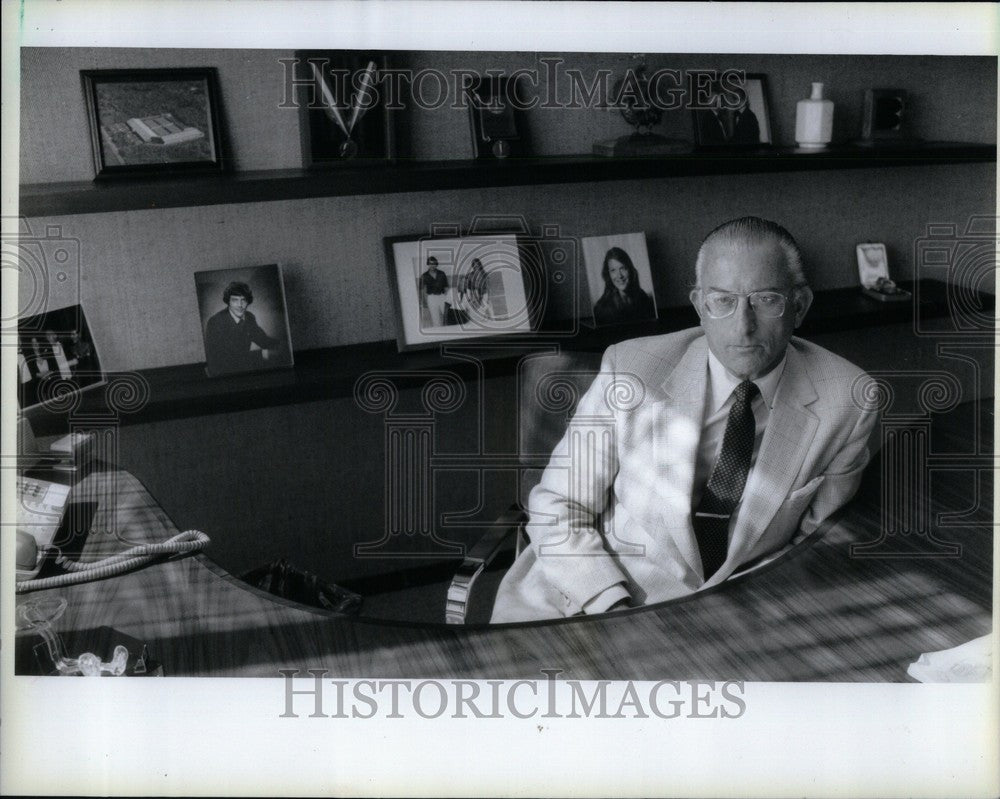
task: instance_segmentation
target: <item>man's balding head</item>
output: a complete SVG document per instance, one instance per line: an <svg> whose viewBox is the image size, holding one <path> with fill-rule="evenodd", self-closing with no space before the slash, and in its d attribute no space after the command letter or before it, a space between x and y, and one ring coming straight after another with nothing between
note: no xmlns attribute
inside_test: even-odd
<svg viewBox="0 0 1000 799"><path fill-rule="evenodd" d="M808 286L803 268L801 252L796 241L784 227L772 221L752 216L747 216L728 221L718 226L707 235L700 246L696 261L696 285L702 286L704 263L709 251L718 248L744 247L765 244L772 242L778 246L783 254L785 266L792 286L799 288Z"/></svg>

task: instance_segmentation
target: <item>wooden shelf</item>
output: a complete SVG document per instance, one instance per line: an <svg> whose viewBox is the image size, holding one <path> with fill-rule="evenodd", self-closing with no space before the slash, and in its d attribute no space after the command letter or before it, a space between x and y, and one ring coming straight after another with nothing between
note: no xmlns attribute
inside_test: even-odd
<svg viewBox="0 0 1000 799"><path fill-rule="evenodd" d="M121 416L124 425L232 412L351 396L358 376L371 370L390 370L398 387L423 385L426 370L447 370L466 381L477 377L473 364L444 356L437 350L398 353L395 340L299 351L293 369L208 379L201 363L145 370L141 374L150 386L150 401L138 412ZM487 378L513 374L519 358L510 348L519 343L526 347L550 344L573 350L599 352L609 345L625 339L680 330L698 324L692 307L660 309L660 320L601 329L585 329L571 337L543 330L530 337L502 338L503 346L491 350L490 342L481 341L476 354L483 356ZM913 302L883 303L866 297L855 287L818 292L800 333L806 337L814 334L876 327L910 321L914 316ZM922 320L948 316L948 289L942 282L925 279L918 284L902 284L916 295ZM60 434L68 429L67 417L40 408L27 412L36 435ZM99 389L86 393L77 414L102 413L104 393ZM994 307L994 295L982 294L978 298L984 309Z"/></svg>
<svg viewBox="0 0 1000 799"><path fill-rule="evenodd" d="M375 194L456 189L712 175L996 162L996 145L949 142L901 142L875 146L839 145L819 152L777 147L735 151L695 151L660 157L634 158L609 158L591 155L523 158L504 161L419 161L367 164L357 161L346 167L321 170L274 170L152 180L126 180L22 185L20 192L20 215L30 217L51 216Z"/></svg>

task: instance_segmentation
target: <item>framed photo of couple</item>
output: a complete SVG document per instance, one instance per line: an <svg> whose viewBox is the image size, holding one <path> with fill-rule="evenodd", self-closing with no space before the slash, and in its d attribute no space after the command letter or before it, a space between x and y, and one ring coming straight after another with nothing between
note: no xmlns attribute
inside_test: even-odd
<svg viewBox="0 0 1000 799"><path fill-rule="evenodd" d="M538 277L522 241L517 232L492 232L488 234L420 237L412 236L386 238L385 243L391 292L395 304L399 351L430 347L449 342L531 333L537 312L530 298L540 296L531 290Z"/></svg>
<svg viewBox="0 0 1000 799"><path fill-rule="evenodd" d="M698 148L749 148L772 144L772 135L766 76L759 73L746 73L743 80L735 87L718 82L708 86L708 104L712 108L693 110L694 140Z"/></svg>

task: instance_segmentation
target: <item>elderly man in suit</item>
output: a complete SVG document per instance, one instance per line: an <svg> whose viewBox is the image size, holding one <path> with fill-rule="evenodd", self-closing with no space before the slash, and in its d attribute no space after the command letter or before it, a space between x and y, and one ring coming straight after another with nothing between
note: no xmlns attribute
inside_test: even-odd
<svg viewBox="0 0 1000 799"><path fill-rule="evenodd" d="M748 216L720 225L706 237L697 255L695 288L689 296L701 319L700 327L660 336L625 341L606 350L598 376L579 402L575 415L528 502L530 543L504 577L493 609L494 623L598 613L667 600L719 584L737 572L763 562L810 532L854 495L869 457L868 441L876 423L876 411L862 402L869 378L860 369L832 353L794 336L812 301L797 243L783 227L766 220Z"/></svg>

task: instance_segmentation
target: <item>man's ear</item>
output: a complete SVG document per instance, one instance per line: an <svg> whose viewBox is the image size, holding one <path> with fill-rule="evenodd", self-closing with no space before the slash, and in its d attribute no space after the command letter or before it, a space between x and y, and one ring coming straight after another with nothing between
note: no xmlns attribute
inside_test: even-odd
<svg viewBox="0 0 1000 799"><path fill-rule="evenodd" d="M700 290L696 288L689 293L689 298L697 313L700 320L702 317L702 310L700 300Z"/></svg>
<svg viewBox="0 0 1000 799"><path fill-rule="evenodd" d="M794 288L793 303L795 310L795 328L798 328L802 323L813 301L813 294L811 290L808 286Z"/></svg>

